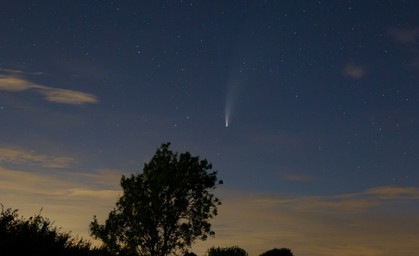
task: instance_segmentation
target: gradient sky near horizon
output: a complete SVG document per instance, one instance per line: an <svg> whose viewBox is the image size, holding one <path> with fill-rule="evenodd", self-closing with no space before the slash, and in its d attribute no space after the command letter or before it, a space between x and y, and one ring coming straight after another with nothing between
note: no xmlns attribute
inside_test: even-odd
<svg viewBox="0 0 419 256"><path fill-rule="evenodd" d="M65 230L88 237L88 224L96 214L102 222L120 194L119 180L122 174L139 173L161 143L170 141L174 151L188 151L212 162L224 184L217 192L223 201L219 215L213 220L216 237L196 244L192 249L200 256L211 246L240 246L254 256L274 247L288 247L298 256L366 256L415 255L419 249L419 3L415 1L169 1L29 1L18 0L0 2L0 174L0 202L7 208L17 208L27 217L41 210Z"/></svg>

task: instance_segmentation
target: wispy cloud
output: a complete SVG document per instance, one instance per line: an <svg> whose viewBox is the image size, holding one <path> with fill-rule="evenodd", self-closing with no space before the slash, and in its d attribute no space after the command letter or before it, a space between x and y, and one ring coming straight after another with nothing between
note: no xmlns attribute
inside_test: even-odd
<svg viewBox="0 0 419 256"><path fill-rule="evenodd" d="M119 189L119 181L122 175L127 175L127 173L120 170L110 169L99 169L92 173L80 173L81 176L94 182L97 186L102 188L106 187L115 189Z"/></svg>
<svg viewBox="0 0 419 256"><path fill-rule="evenodd" d="M97 187L95 177L99 178L100 172L92 174L91 178L87 178L83 173L70 172L64 173L62 172L36 173L25 171L5 168L0 165L0 190L5 194L12 194L16 195L28 193L32 193L32 196L28 195L30 197L36 195L37 199L34 201L53 200L58 202L61 200L64 202L70 200L79 199L83 201L88 197L91 199L116 199L116 196L120 193L120 189L115 187L118 183L120 177L106 185L98 186ZM104 188L112 184L112 188Z"/></svg>
<svg viewBox="0 0 419 256"><path fill-rule="evenodd" d="M41 72L27 72L20 70L11 69L3 68L0 67L0 72L10 73L14 74L25 75L42 75L45 73Z"/></svg>
<svg viewBox="0 0 419 256"><path fill-rule="evenodd" d="M7 195L14 195L15 197L21 195L27 195L29 198L41 195L46 196L46 195L50 196L56 194L64 188L70 186L70 183L64 180L55 178L51 176L39 174L24 171L8 169L0 166L0 190L2 195L2 199L3 203L7 203L3 201L7 198ZM31 192L33 195L29 197Z"/></svg>
<svg viewBox="0 0 419 256"><path fill-rule="evenodd" d="M41 86L32 83L26 80L25 80L11 76L0 75L0 90L13 91L21 91L28 90L32 88L38 88Z"/></svg>
<svg viewBox="0 0 419 256"><path fill-rule="evenodd" d="M372 188L366 191L365 194L376 196L380 199L394 200L413 199L419 199L419 188L417 187L404 187L388 186L384 186L382 187L378 187Z"/></svg>
<svg viewBox="0 0 419 256"><path fill-rule="evenodd" d="M7 148L0 148L0 162L7 162L20 165L27 164L33 164L38 165L43 167L56 168L62 168L69 167L72 162L74 162L74 159L67 157L56 157L44 155L36 154L32 152L22 151L24 150L18 150Z"/></svg>
<svg viewBox="0 0 419 256"><path fill-rule="evenodd" d="M401 28L391 27L388 31L390 35L395 40L401 43L409 43L407 44L415 43L419 38L419 27L403 28Z"/></svg>
<svg viewBox="0 0 419 256"><path fill-rule="evenodd" d="M359 65L357 65L353 63L347 63L343 70L343 75L344 75L353 79L360 79L364 77L365 77L366 73L367 73L365 68Z"/></svg>
<svg viewBox="0 0 419 256"><path fill-rule="evenodd" d="M43 95L45 95L44 96L46 100L58 103L74 104L95 103L99 100L94 95L82 92L64 89L50 88L43 88L38 92Z"/></svg>
<svg viewBox="0 0 419 256"><path fill-rule="evenodd" d="M388 29L389 36L395 41L404 47L408 51L408 55L407 59L409 59L408 66L412 68L419 68L419 27L392 27Z"/></svg>
<svg viewBox="0 0 419 256"><path fill-rule="evenodd" d="M45 99L52 102L68 104L76 104L97 103L98 101L97 97L91 94L83 92L71 90L50 87L36 84L24 79L17 77L9 75L0 75L0 90L13 91L21 91L28 90L32 89L43 95Z"/></svg>
<svg viewBox="0 0 419 256"><path fill-rule="evenodd" d="M67 230L88 238L88 227L93 215L97 215L99 218L104 219L106 215L112 208L121 192L118 183L120 177L107 183L107 177L102 177L103 172L93 173L87 176L83 173L60 171L52 171L41 173L36 173L14 169L5 168L0 165L0 202L7 208L18 208L22 214L27 217L36 213L43 207L43 215L50 218L55 221L57 225ZM115 171L115 176L118 171Z"/></svg>
<svg viewBox="0 0 419 256"><path fill-rule="evenodd" d="M419 200L419 187L407 187L385 186L380 187L376 187L368 189L362 192L349 194L341 194L325 196L311 196L289 197L255 197L254 200L261 202L266 206L275 207L286 204L295 209L301 210L316 209L316 211L330 210L331 209L345 211L361 211L376 206L382 205L391 200L395 201L400 200Z"/></svg>
<svg viewBox="0 0 419 256"><path fill-rule="evenodd" d="M336 210L343 211L359 211L364 210L371 207L380 205L381 203L378 199L364 198L351 198L341 199L334 197L303 197L293 203L292 207L299 210L307 210L326 211L331 210L338 211Z"/></svg>

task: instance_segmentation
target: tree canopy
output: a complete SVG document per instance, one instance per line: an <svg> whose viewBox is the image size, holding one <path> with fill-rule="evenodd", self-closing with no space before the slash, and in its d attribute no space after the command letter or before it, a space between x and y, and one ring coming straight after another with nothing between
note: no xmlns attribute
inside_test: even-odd
<svg viewBox="0 0 419 256"><path fill-rule="evenodd" d="M60 231L60 229L54 226L53 222L39 214L27 219L19 216L18 210L6 209L1 204L0 223L0 255L11 255L56 256L102 256L111 256L107 251L91 247L90 243L84 240L71 237L70 233Z"/></svg>
<svg viewBox="0 0 419 256"><path fill-rule="evenodd" d="M248 253L243 249L237 246L234 246L230 247L211 247L207 252L207 256L248 256Z"/></svg>
<svg viewBox="0 0 419 256"><path fill-rule="evenodd" d="M188 152L178 154L169 150L170 143L162 144L150 161L144 164L143 172L129 177L122 176L120 183L124 193L118 200L115 207L109 214L105 224L99 224L96 215L90 225L91 236L102 240L106 248L114 252L123 252L130 255L151 256L164 256L172 253L185 252L197 238L204 240L209 236L215 235L209 220L217 215L217 206L222 203L212 192L222 181L217 179L217 171L207 172L213 167L206 159L200 160L199 156L193 156Z"/></svg>
<svg viewBox="0 0 419 256"><path fill-rule="evenodd" d="M261 254L260 256L293 256L293 254L291 250L287 248L283 248L279 249L278 248L274 248L274 249L269 250Z"/></svg>

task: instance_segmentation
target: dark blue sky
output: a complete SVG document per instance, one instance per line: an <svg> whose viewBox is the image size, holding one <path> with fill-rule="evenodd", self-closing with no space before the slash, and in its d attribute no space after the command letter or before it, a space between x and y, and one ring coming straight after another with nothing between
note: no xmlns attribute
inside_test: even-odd
<svg viewBox="0 0 419 256"><path fill-rule="evenodd" d="M225 182L224 188L249 194L280 196L332 196L388 187L401 191L419 188L419 178L419 3L414 1L184 1L12 1L0 5L0 150L0 164L5 171L19 170L34 174L64 177L66 173L93 174L106 169L126 173L139 171L161 143L170 141L174 150L191 152L209 160ZM417 207L408 208L407 212L417 211Z"/></svg>

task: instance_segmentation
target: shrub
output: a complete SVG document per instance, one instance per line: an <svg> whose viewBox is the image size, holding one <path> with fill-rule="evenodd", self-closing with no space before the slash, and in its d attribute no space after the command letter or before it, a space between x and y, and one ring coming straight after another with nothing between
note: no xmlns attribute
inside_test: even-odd
<svg viewBox="0 0 419 256"><path fill-rule="evenodd" d="M52 224L55 224L47 218L43 217L40 213L28 219L18 216L18 210L6 209L1 204L0 225L0 249L1 255L16 255L47 256L51 255L58 256L103 256L107 256L111 254L102 249L92 248L90 243L82 239L71 238L70 233L63 232Z"/></svg>
<svg viewBox="0 0 419 256"><path fill-rule="evenodd" d="M225 248L219 247L213 247L208 250L207 253L208 256L248 256L248 253L243 249L237 246L232 246L234 247L223 247Z"/></svg>

